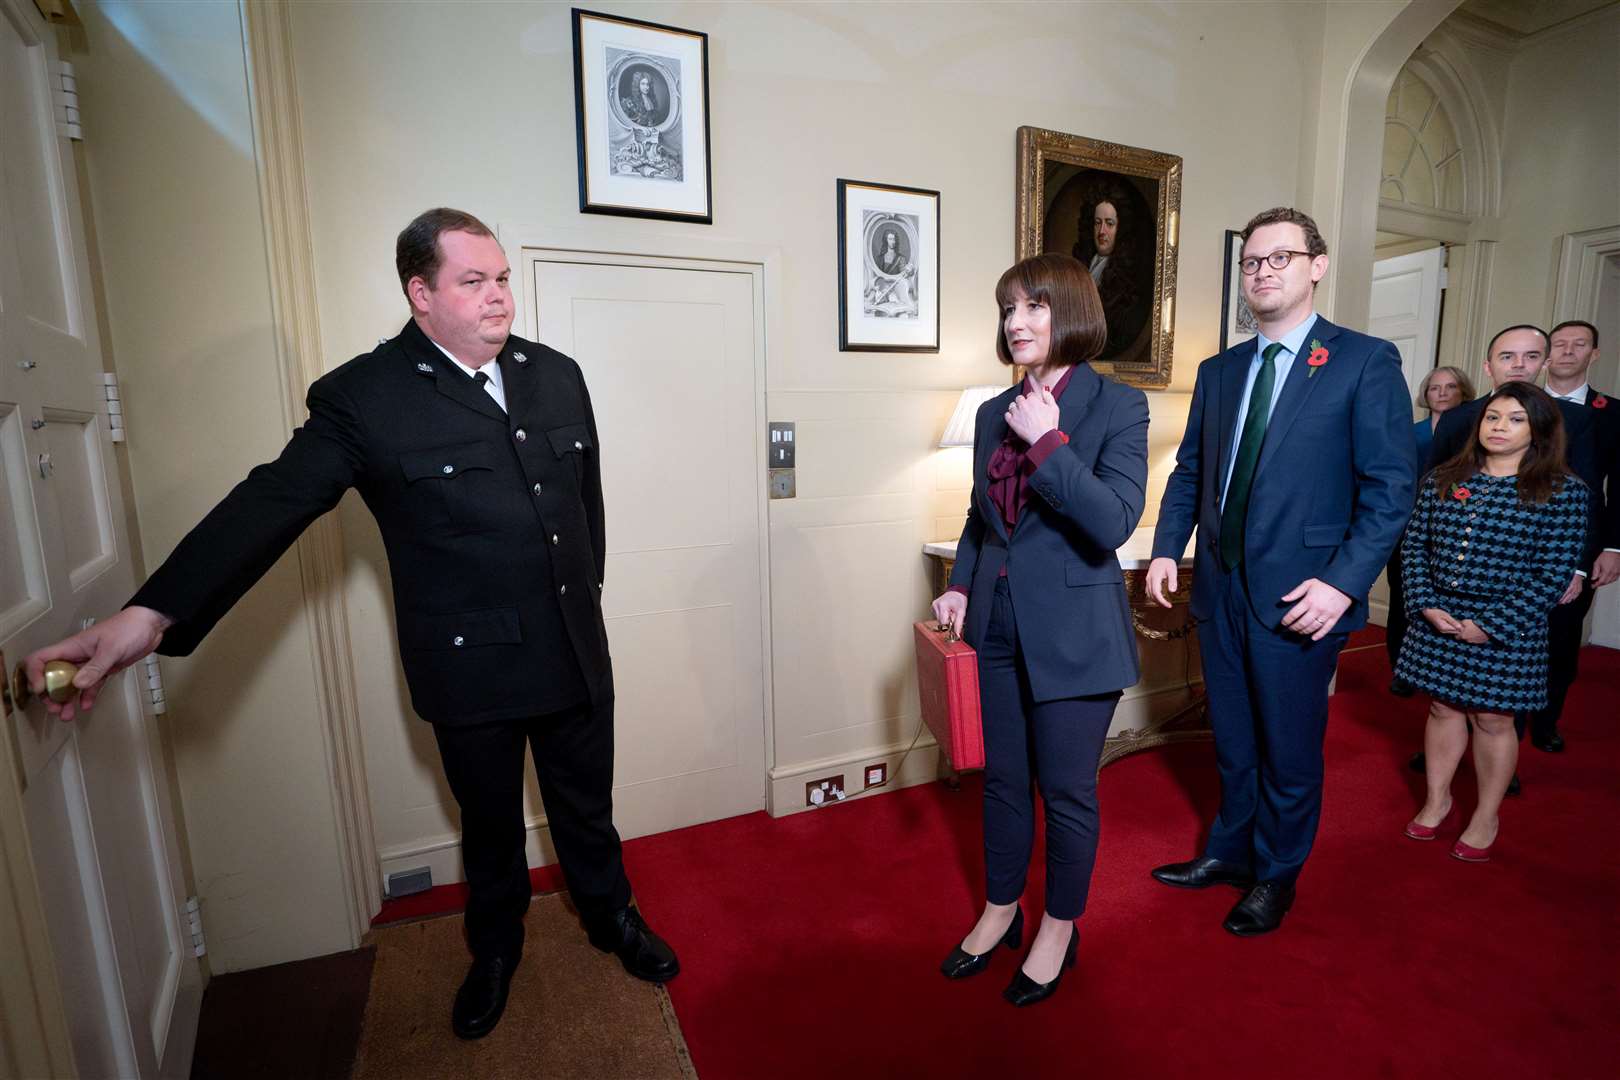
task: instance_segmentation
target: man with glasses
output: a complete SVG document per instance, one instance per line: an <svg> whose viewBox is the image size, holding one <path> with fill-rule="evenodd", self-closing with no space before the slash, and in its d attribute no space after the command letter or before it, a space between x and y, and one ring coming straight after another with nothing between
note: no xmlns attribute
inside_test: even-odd
<svg viewBox="0 0 1620 1080"><path fill-rule="evenodd" d="M1242 294L1259 322L1260 335L1208 360L1198 370L1186 431L1161 504L1146 586L1149 597L1167 608L1177 583L1177 562L1197 526L1192 602L1222 786L1221 807L1200 857L1154 869L1155 879L1181 889L1230 884L1244 891L1222 925L1239 937L1275 931L1294 901L1296 881L1313 844L1321 810L1328 690L1345 637L1367 623L1367 595L1403 530L1414 500L1416 452L1410 401L1397 351L1391 343L1333 325L1313 312L1314 288L1329 268L1326 246L1311 217L1290 207L1261 212L1242 230Z"/></svg>

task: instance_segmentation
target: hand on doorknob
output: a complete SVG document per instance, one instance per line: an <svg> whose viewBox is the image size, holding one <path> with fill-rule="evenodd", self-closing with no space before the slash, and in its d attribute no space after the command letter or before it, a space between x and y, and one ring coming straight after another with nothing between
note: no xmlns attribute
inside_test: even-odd
<svg viewBox="0 0 1620 1080"><path fill-rule="evenodd" d="M43 696L46 689L45 665L52 660L67 660L80 666L72 681L72 691L64 702L44 697L46 709L64 721L70 721L80 712L92 708L106 680L154 651L173 620L149 608L132 606L103 621L98 622L78 633L37 651L26 658L23 664L27 680L34 694Z"/></svg>

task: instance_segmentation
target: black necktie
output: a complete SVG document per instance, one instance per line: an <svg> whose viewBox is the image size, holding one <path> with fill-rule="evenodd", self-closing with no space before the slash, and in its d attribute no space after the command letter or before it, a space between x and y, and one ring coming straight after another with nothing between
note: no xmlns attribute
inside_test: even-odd
<svg viewBox="0 0 1620 1080"><path fill-rule="evenodd" d="M481 389L490 381L488 375L481 370L474 373L473 380Z"/></svg>
<svg viewBox="0 0 1620 1080"><path fill-rule="evenodd" d="M1229 573L1243 561L1246 514L1255 471L1269 420L1275 377L1275 357L1285 346L1275 342L1268 345L1263 353L1261 366L1251 391L1248 408L1227 491L1222 515L1219 545L1222 562Z"/></svg>

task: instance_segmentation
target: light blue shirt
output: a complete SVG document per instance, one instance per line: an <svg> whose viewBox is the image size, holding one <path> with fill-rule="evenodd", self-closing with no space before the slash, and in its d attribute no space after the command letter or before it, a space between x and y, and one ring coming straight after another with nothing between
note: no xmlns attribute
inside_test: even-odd
<svg viewBox="0 0 1620 1080"><path fill-rule="evenodd" d="M1287 380L1293 364L1316 322L1318 317L1313 311L1308 317L1278 341L1283 347L1274 360L1275 373L1271 400L1267 412L1268 422ZM1261 367L1263 351L1274 341L1259 333L1256 338L1256 349L1249 366L1242 396L1238 405L1226 472L1222 482L1221 504L1224 508L1225 493L1230 480L1248 411L1252 389Z"/></svg>

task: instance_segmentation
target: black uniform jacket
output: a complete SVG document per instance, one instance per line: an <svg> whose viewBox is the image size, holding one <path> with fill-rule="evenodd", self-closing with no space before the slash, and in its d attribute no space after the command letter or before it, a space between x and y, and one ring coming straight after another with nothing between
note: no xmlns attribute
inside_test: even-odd
<svg viewBox="0 0 1620 1080"><path fill-rule="evenodd" d="M355 487L378 522L391 570L400 652L415 711L430 723L460 725L523 717L612 698L611 665L599 600L605 556L603 504L595 422L581 371L572 359L537 343L510 336L498 357L509 416L412 322L398 336L315 381L308 393L309 418L274 462L258 466L191 532L131 600L175 618L158 651L170 655L188 655L223 615L318 516L333 508L348 488Z"/></svg>

